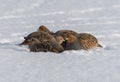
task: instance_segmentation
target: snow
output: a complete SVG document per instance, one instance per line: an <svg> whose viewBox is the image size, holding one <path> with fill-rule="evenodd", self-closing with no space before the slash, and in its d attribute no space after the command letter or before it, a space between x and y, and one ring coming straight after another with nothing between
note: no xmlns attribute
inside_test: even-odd
<svg viewBox="0 0 120 82"><path fill-rule="evenodd" d="M0 0L0 11L1 9L0 16L0 82L120 82L120 77L119 79L120 73L120 36L120 0L58 0L60 1L54 0L25 0ZM70 51L66 51L59 54L48 52L47 53L41 52L36 53L30 52L26 45L21 47L17 45L23 41L23 37L28 35L30 33L37 30L40 25L46 25L51 31L55 31L63 29L70 29L75 31L81 33L85 32L93 34L104 47L105 48L87 51L81 50L74 51L74 50Z"/></svg>

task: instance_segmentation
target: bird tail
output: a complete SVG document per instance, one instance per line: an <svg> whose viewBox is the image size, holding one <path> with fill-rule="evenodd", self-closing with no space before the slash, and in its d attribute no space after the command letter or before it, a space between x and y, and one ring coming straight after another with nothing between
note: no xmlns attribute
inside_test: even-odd
<svg viewBox="0 0 120 82"><path fill-rule="evenodd" d="M100 47L104 47L102 45L99 44L96 46Z"/></svg>

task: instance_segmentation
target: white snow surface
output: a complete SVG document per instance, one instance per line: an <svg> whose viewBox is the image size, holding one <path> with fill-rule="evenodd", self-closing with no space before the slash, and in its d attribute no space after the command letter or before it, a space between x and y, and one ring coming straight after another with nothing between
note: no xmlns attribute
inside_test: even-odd
<svg viewBox="0 0 120 82"><path fill-rule="evenodd" d="M120 82L120 0L0 0L0 82ZM93 34L98 40L100 44L105 47L101 49L92 50L88 51L80 50L75 51L73 50L64 52L59 54L55 53L47 52L48 53L40 52L36 53L30 52L26 46L21 47L17 45L23 41L23 37L28 35L28 34L37 30L40 25L44 25L48 27L51 31L55 32L62 29L70 29L80 33L84 32Z"/></svg>

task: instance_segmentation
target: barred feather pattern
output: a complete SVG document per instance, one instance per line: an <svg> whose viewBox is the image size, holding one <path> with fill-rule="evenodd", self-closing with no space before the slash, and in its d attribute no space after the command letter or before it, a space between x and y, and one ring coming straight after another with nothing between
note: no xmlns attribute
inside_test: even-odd
<svg viewBox="0 0 120 82"><path fill-rule="evenodd" d="M56 32L55 35L60 36L61 36L65 39L64 40L70 36L68 35L74 35L75 36L79 33L74 32L76 31L68 30L60 30Z"/></svg>
<svg viewBox="0 0 120 82"><path fill-rule="evenodd" d="M30 38L35 38L39 40L40 42L45 41L55 41L55 40L54 36L50 35L49 33L43 32L34 32L28 35L28 36L24 38L25 40L19 45L28 45L28 40L32 39Z"/></svg>
<svg viewBox="0 0 120 82"><path fill-rule="evenodd" d="M33 36L34 38L37 38L39 41L41 41L41 42L45 40L55 40L55 38L53 36L47 33L44 32L39 32L38 35L36 35L37 33L35 33L35 35ZM30 37L28 36L28 37ZM31 37L32 37L32 36Z"/></svg>
<svg viewBox="0 0 120 82"><path fill-rule="evenodd" d="M45 52L53 50L52 49L52 45L51 47L48 41L45 41L41 43L36 43L30 46L29 47L31 52L37 52L44 51Z"/></svg>
<svg viewBox="0 0 120 82"><path fill-rule="evenodd" d="M46 32L50 34L55 34L49 30L46 26L42 25L38 28L37 32L38 31L39 32L43 31L41 32Z"/></svg>
<svg viewBox="0 0 120 82"><path fill-rule="evenodd" d="M50 42L48 41L45 41L41 42L37 43L39 42L35 42L29 45L30 51L33 52L38 52L42 51L45 52L49 51L50 52L54 52L58 53L64 51L63 47L59 44Z"/></svg>
<svg viewBox="0 0 120 82"><path fill-rule="evenodd" d="M101 44L98 44L98 40L96 39L96 37L94 37L93 35L87 33L81 33L81 34L80 33L78 37L79 37L80 48L81 47L81 49L84 49L85 50L93 49L97 47L100 47L99 45ZM102 46L101 47L102 47Z"/></svg>

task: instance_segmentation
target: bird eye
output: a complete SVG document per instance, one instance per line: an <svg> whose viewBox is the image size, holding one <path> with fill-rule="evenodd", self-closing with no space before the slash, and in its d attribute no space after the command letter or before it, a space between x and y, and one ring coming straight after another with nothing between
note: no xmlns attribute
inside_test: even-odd
<svg viewBox="0 0 120 82"><path fill-rule="evenodd" d="M34 41L33 37L31 40Z"/></svg>
<svg viewBox="0 0 120 82"><path fill-rule="evenodd" d="M24 39L27 39L27 37L24 37Z"/></svg>

